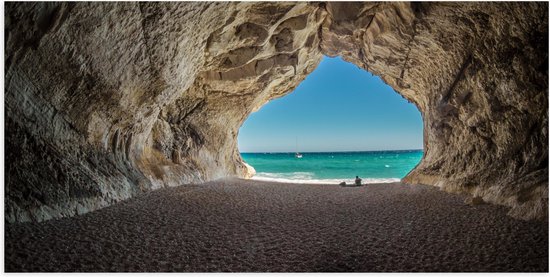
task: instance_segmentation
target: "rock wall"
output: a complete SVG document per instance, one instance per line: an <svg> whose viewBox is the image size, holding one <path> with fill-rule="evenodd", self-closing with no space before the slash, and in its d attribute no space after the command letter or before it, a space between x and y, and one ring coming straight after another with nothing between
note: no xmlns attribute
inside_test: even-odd
<svg viewBox="0 0 550 277"><path fill-rule="evenodd" d="M547 3L531 3L523 6L518 3L369 3L329 4L326 8L330 15L323 24L321 48L329 56L341 55L347 60L379 76L407 99L416 104L423 115L425 132L424 139L425 154L421 162L403 181L438 186L449 192L460 192L482 197L485 201L512 207L510 215L521 218L547 218L548 198L548 17Z"/></svg>
<svg viewBox="0 0 550 277"><path fill-rule="evenodd" d="M546 218L548 205L548 3L300 3L283 2L91 3L49 3L6 3L5 22L6 45L5 60L6 156L5 213L7 221L38 221L84 213L156 188L207 181L226 176L248 176L250 171L239 155L236 141L239 128L249 114L270 100L291 92L317 65L323 55L339 56L377 75L421 110L425 127L425 154L420 164L405 178L404 182L436 185L448 191L481 196L486 201L511 207L510 215L523 219Z"/></svg>

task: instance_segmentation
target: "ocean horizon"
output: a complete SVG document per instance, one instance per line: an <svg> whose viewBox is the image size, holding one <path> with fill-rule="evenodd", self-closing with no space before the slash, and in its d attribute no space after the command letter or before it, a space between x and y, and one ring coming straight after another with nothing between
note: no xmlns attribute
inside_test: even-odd
<svg viewBox="0 0 550 277"><path fill-rule="evenodd" d="M423 149L412 149L410 150L388 150L354 151L308 152L300 152L303 158L295 158L295 152L241 152L244 161L256 170L256 175L251 179L267 181L299 183L324 184L339 184L340 182L353 183L355 176L359 176L364 183L385 183L398 182L416 166L422 157Z"/></svg>

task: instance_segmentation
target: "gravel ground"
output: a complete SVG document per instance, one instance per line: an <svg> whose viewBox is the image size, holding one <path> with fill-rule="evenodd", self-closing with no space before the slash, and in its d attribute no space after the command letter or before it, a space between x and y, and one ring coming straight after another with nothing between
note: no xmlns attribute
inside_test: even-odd
<svg viewBox="0 0 550 277"><path fill-rule="evenodd" d="M361 187L343 187L327 185L287 184L234 179L228 179L205 184L163 189L145 194L100 210L80 216L38 223L5 224L5 271L78 271L107 272L120 271L263 272L330 272L334 271L391 272L442 271L446 272L479 271L490 272L513 271L525 272L530 271L548 272L548 222L520 221L506 216L507 208L487 204L475 206L466 205L462 196L444 193L433 187L401 184L372 184Z"/></svg>

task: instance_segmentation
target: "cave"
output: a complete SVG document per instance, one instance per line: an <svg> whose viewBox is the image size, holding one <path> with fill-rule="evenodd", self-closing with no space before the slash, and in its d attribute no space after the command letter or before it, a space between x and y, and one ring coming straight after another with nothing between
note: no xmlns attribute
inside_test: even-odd
<svg viewBox="0 0 550 277"><path fill-rule="evenodd" d="M237 147L237 131L250 113L271 100L291 92L318 64L322 56L338 56L380 77L396 91L417 106L424 119L424 155L418 166L403 179L403 183L430 185L447 192L467 195L510 208L508 216L526 220L545 220L548 215L548 3L464 3L352 2L292 3L288 2L110 3L12 3L5 4L5 218L9 223L47 220L84 214L159 188L201 183L230 176L246 178L252 175L240 156Z"/></svg>

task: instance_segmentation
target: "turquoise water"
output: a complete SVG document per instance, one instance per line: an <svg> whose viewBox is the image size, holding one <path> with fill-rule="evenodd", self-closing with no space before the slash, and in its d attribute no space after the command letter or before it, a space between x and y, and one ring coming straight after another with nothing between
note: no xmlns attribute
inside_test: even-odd
<svg viewBox="0 0 550 277"><path fill-rule="evenodd" d="M399 181L418 164L423 154L422 150L402 150L398 151L341 152L303 153L303 158L296 158L294 153L241 153L244 161L256 169L254 179L275 181L307 183L339 183L343 181L352 182L357 174L366 183L391 182Z"/></svg>

